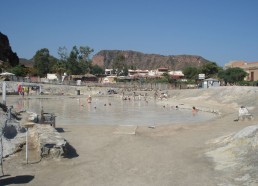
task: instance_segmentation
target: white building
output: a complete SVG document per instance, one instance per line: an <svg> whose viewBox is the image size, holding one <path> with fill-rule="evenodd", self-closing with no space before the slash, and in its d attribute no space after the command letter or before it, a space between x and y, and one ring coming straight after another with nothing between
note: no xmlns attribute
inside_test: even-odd
<svg viewBox="0 0 258 186"><path fill-rule="evenodd" d="M202 84L202 88L205 88L218 87L220 86L220 81L216 79L210 78L203 80Z"/></svg>
<svg viewBox="0 0 258 186"><path fill-rule="evenodd" d="M147 77L149 72L148 70L133 70L129 69L128 72L128 76L131 77L136 77L134 76L140 77L138 76L143 77Z"/></svg>
<svg viewBox="0 0 258 186"><path fill-rule="evenodd" d="M115 70L111 69L105 69L105 75L111 76L109 75L114 75L113 72Z"/></svg>
<svg viewBox="0 0 258 186"><path fill-rule="evenodd" d="M58 78L56 74L47 74L47 79L51 81L58 80Z"/></svg>
<svg viewBox="0 0 258 186"><path fill-rule="evenodd" d="M172 77L178 79L185 77L184 76L184 75L182 71L170 71L168 74Z"/></svg>

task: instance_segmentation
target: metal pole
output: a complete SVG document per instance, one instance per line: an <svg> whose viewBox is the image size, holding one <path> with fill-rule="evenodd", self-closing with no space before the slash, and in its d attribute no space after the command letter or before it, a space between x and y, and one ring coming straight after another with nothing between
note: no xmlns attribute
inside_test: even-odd
<svg viewBox="0 0 258 186"><path fill-rule="evenodd" d="M11 110L13 107L14 106L9 106L8 109L8 119L11 120Z"/></svg>
<svg viewBox="0 0 258 186"><path fill-rule="evenodd" d="M6 105L6 83L7 82L3 81L2 88L3 92L2 90L2 100L4 105Z"/></svg>
<svg viewBox="0 0 258 186"><path fill-rule="evenodd" d="M28 128L26 128L26 162L28 165Z"/></svg>

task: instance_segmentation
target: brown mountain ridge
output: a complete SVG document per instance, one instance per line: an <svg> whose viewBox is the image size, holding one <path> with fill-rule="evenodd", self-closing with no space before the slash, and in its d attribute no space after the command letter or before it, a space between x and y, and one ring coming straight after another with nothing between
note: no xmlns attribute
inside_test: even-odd
<svg viewBox="0 0 258 186"><path fill-rule="evenodd" d="M170 55L166 56L157 54L145 54L140 52L128 50L125 51L121 50L102 50L93 56L92 60L93 64L96 64L104 68L112 68L112 63L115 58L120 55L124 56L125 60L125 62L129 68L133 67L137 69L145 69L150 70L160 68L167 68L170 70L182 70L186 67L190 66L195 67L199 67L206 63L211 61L207 60L200 56L194 55Z"/></svg>

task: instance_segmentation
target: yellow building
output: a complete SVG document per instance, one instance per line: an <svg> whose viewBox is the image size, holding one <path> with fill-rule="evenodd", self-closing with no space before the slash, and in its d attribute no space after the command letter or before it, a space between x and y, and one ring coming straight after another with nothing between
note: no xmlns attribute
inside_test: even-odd
<svg viewBox="0 0 258 186"><path fill-rule="evenodd" d="M245 80L250 81L257 81L258 79L258 62L248 62L250 63L243 61L235 61L225 64L225 68L232 68L237 67L241 68L247 72L248 74L248 75L245 79Z"/></svg>

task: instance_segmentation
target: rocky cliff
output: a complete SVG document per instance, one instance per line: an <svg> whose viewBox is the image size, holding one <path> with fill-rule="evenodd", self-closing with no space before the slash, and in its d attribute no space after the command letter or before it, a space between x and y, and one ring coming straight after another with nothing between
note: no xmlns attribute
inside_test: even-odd
<svg viewBox="0 0 258 186"><path fill-rule="evenodd" d="M8 65L13 66L15 66L19 64L19 59L16 53L13 52L10 45L8 37L0 32L0 60L5 63L4 66L10 66Z"/></svg>
<svg viewBox="0 0 258 186"><path fill-rule="evenodd" d="M168 68L171 70L181 70L188 66L193 66L197 67L201 66L207 62L209 62L209 61L200 56L190 55L171 55L167 56L155 54L145 54L140 52L132 51L110 50L102 50L93 56L93 64L96 64L104 68L112 68L112 61L118 56L124 56L125 60L126 63L129 68L133 67L137 69L146 69L150 70L153 69L162 68L160 67Z"/></svg>

